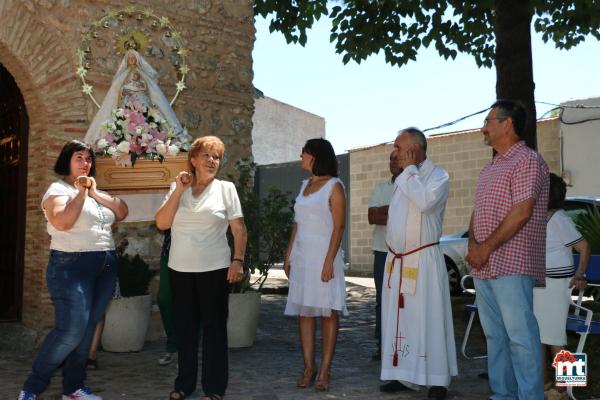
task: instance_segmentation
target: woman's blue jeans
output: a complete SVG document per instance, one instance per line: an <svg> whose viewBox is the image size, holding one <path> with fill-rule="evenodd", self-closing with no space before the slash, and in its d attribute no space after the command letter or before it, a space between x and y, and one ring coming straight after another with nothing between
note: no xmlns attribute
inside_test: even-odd
<svg viewBox="0 0 600 400"><path fill-rule="evenodd" d="M67 252L51 250L46 274L47 284L55 309L55 325L45 338L38 352L32 368L32 372L25 383L23 389L36 394L42 393L48 386L53 372L64 362L62 371L63 379L63 394L70 394L83 387L86 376L86 361L94 330L97 323L102 317L114 291L117 274L117 259L115 251Z"/></svg>
<svg viewBox="0 0 600 400"><path fill-rule="evenodd" d="M479 316L487 340L489 382L492 393L491 400L543 400L544 396L542 373L541 347L538 324L533 311L533 294L534 278L522 275L502 276L490 280L474 279Z"/></svg>

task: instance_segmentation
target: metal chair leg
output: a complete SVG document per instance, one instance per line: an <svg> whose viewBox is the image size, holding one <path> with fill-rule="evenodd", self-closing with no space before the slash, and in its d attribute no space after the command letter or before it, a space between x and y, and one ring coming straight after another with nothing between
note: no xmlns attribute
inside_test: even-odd
<svg viewBox="0 0 600 400"><path fill-rule="evenodd" d="M468 359L478 359L487 358L487 355L473 356L471 356L467 355L466 350L467 345L473 323L476 313L475 311L471 311L471 312L462 342L461 347L461 352L464 357Z"/></svg>

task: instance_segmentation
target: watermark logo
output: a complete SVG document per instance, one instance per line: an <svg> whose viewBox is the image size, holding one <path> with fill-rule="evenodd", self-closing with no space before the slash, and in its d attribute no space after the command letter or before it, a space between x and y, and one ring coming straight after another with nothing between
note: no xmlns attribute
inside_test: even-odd
<svg viewBox="0 0 600 400"><path fill-rule="evenodd" d="M584 353L573 353L563 350L556 354L552 364L556 372L555 378L556 386L587 386L587 355Z"/></svg>

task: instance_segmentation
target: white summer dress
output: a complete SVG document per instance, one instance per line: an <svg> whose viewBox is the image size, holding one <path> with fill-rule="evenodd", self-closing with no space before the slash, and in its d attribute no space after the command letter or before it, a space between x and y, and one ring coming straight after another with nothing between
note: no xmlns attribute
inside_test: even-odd
<svg viewBox="0 0 600 400"><path fill-rule="evenodd" d="M334 185L338 182L344 186L339 178L331 178L317 192L304 196L304 191L309 181L304 179L294 207L297 228L290 256L290 270L288 299L284 314L315 317L322 316L329 317L332 309L339 311L347 316L343 253L340 247L334 260L334 278L327 282L321 282L321 273L333 230L333 220L330 208L329 201Z"/></svg>

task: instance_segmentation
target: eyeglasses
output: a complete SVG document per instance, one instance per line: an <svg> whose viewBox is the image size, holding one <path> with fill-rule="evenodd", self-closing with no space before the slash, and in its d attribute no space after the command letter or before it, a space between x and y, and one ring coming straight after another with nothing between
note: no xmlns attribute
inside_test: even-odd
<svg viewBox="0 0 600 400"><path fill-rule="evenodd" d="M500 122L506 121L507 117L500 118L498 117L487 117L489 118L485 118L483 124L484 127L488 125L489 121L494 120L498 120Z"/></svg>

